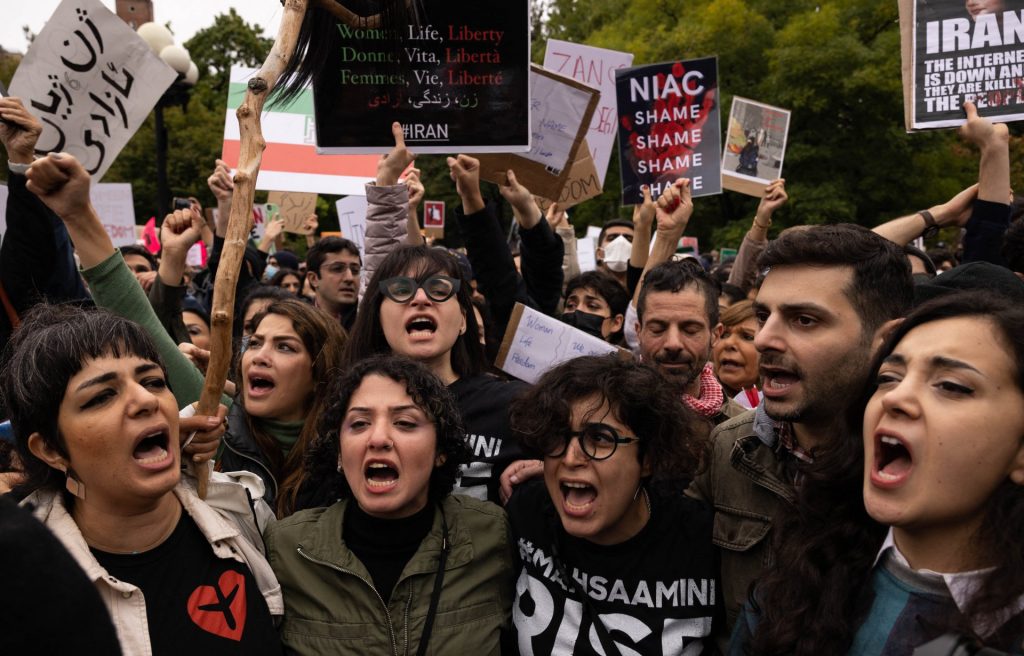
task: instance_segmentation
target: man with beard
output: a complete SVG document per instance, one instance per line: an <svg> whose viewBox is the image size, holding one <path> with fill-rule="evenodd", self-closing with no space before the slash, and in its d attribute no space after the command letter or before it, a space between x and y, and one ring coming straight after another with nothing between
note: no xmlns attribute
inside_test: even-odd
<svg viewBox="0 0 1024 656"><path fill-rule="evenodd" d="M338 318L345 330L350 330L356 315L360 282L361 262L358 246L350 240L338 237L326 237L317 242L309 251L306 259L308 280L315 292L315 306Z"/></svg>
<svg viewBox="0 0 1024 656"><path fill-rule="evenodd" d="M772 528L796 502L803 464L813 462L816 451L839 439L860 439L860 417L847 417L847 410L856 404L869 374L872 356L888 329L910 306L913 294L910 264L900 247L860 226L845 224L790 229L768 246L758 265L768 271L754 305L759 328L754 342L759 352L764 398L760 406L717 427L711 437L712 445L705 468L686 492L689 496L707 501L716 509L713 538L721 550L722 593L730 629L748 595L750 585L771 562Z"/></svg>

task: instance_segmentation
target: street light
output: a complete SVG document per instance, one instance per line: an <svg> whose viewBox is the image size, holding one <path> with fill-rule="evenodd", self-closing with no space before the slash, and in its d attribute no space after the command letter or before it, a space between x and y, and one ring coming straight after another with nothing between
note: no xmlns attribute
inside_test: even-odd
<svg viewBox="0 0 1024 656"><path fill-rule="evenodd" d="M139 26L137 33L160 58L178 73L178 77L159 100L155 108L158 212L159 216L164 216L170 212L171 197L167 177L167 133L163 118L163 108L177 105L186 111L190 91L198 79L199 72L197 66L191 59L187 49L174 43L174 37L167 28L154 22L148 22Z"/></svg>

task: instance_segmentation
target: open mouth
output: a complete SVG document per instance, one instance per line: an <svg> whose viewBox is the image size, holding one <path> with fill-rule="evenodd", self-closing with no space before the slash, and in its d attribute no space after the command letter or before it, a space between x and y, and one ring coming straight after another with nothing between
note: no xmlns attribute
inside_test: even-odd
<svg viewBox="0 0 1024 656"><path fill-rule="evenodd" d="M783 394L800 381L800 376L793 372L783 369L761 367L761 374L764 393L769 396Z"/></svg>
<svg viewBox="0 0 1024 656"><path fill-rule="evenodd" d="M384 491L393 487L397 484L399 478L399 474L396 468L386 463L376 462L372 462L366 466L364 474L370 489L374 491Z"/></svg>
<svg viewBox="0 0 1024 656"><path fill-rule="evenodd" d="M411 335L428 336L433 335L437 329L437 325L435 321L428 317L417 317L410 320L406 325L406 332Z"/></svg>
<svg viewBox="0 0 1024 656"><path fill-rule="evenodd" d="M169 435L166 428L152 431L141 438L136 445L133 451L133 458L139 463L143 465L151 465L164 462L169 457Z"/></svg>
<svg viewBox="0 0 1024 656"><path fill-rule="evenodd" d="M589 512L590 508L597 497L597 491L595 487L589 484L583 482L567 481L560 482L560 488L563 498L563 508L571 515L584 515Z"/></svg>
<svg viewBox="0 0 1024 656"><path fill-rule="evenodd" d="M897 437L882 434L876 436L875 447L874 470L871 475L874 482L883 486L893 486L901 484L908 476L913 466L912 454L906 444Z"/></svg>
<svg viewBox="0 0 1024 656"><path fill-rule="evenodd" d="M724 358L720 360L720 368L727 369L744 369L745 364L736 360Z"/></svg>
<svg viewBox="0 0 1024 656"><path fill-rule="evenodd" d="M267 394L275 388L275 382L270 378L260 374L250 374L248 377L250 396L261 396Z"/></svg>

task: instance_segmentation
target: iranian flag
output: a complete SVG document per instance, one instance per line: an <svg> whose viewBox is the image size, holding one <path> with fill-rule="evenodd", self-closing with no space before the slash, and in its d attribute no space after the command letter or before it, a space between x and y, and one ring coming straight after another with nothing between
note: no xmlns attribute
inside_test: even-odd
<svg viewBox="0 0 1024 656"><path fill-rule="evenodd" d="M256 188L260 190L277 191L310 192L335 195L365 195L364 184L375 180L378 155L318 155L316 148L312 89L307 88L302 94L287 106L275 106L265 105L262 117L262 130L267 146L263 154ZM225 121L225 131L222 159L234 170L238 164L240 149L240 134L236 111L244 99L248 80L257 73L258 69L233 66L231 72L230 85Z"/></svg>

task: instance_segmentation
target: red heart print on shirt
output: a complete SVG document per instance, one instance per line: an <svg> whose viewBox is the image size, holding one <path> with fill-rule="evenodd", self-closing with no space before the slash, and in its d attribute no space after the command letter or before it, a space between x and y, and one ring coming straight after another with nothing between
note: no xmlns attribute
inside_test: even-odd
<svg viewBox="0 0 1024 656"><path fill-rule="evenodd" d="M244 632L246 613L245 579L242 574L228 570L220 576L216 586L203 585L196 588L188 599L188 613L193 622L204 630L218 636L239 642Z"/></svg>

